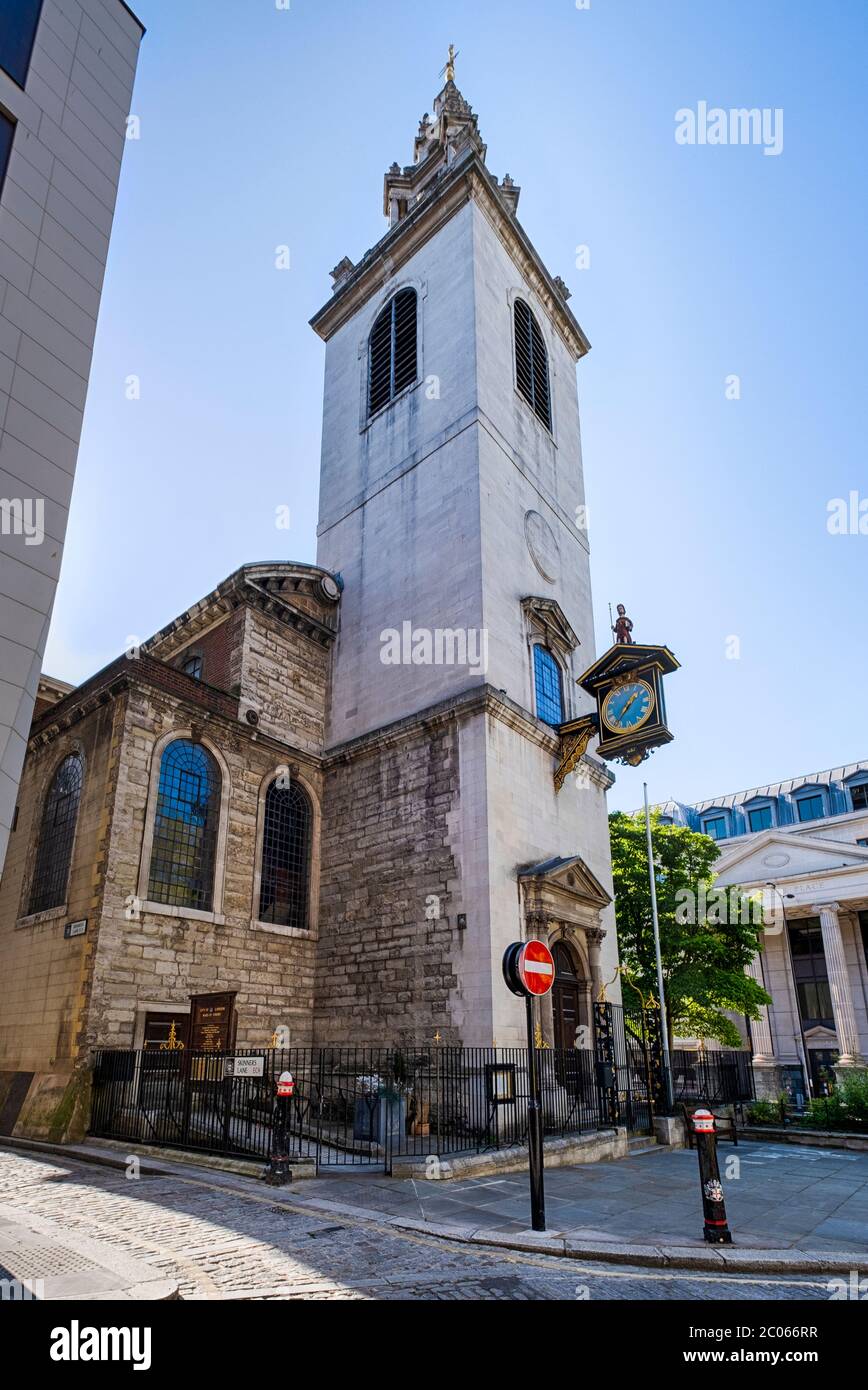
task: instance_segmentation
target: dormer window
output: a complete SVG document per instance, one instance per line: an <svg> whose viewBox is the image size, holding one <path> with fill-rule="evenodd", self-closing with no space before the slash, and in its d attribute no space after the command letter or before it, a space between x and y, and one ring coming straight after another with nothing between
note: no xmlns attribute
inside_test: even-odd
<svg viewBox="0 0 868 1390"><path fill-rule="evenodd" d="M728 837L728 827L726 815L721 812L714 812L702 818L702 832L717 842Z"/></svg>
<svg viewBox="0 0 868 1390"><path fill-rule="evenodd" d="M797 818L801 822L808 822L825 817L826 812L824 798L821 790L815 790L803 794L796 797Z"/></svg>
<svg viewBox="0 0 868 1390"><path fill-rule="evenodd" d="M417 378L417 295L415 290L407 288L398 292L376 318L369 338L369 369L368 414L372 416L387 405Z"/></svg>
<svg viewBox="0 0 868 1390"><path fill-rule="evenodd" d="M855 811L860 810L868 810L868 779L867 781L851 784L848 788L850 795L852 809Z"/></svg>
<svg viewBox="0 0 868 1390"><path fill-rule="evenodd" d="M771 802L756 804L746 807L748 825L750 832L758 832L772 828L774 824L774 815Z"/></svg>
<svg viewBox="0 0 868 1390"><path fill-rule="evenodd" d="M516 387L545 427L551 432L551 411L548 358L543 337L537 321L525 300L516 299L514 311Z"/></svg>

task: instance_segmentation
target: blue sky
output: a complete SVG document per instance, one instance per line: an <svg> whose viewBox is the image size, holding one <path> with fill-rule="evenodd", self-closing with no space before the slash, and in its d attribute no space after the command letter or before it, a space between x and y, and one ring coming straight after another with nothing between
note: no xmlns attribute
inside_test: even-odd
<svg viewBox="0 0 868 1390"><path fill-rule="evenodd" d="M134 102L142 138L127 145L66 550L45 669L77 682L170 619L246 560L315 558L323 347L306 322L331 292L328 272L345 253L355 260L383 234L382 174L392 161L410 162L417 121L432 105L449 40L459 47L456 82L478 113L492 171L522 184L521 220L548 266L572 287L571 305L594 347L579 369L598 648L608 645L608 603L625 602L639 640L667 642L683 665L668 681L669 718L677 739L638 770L619 769L611 806L637 806L645 776L653 799L699 799L868 756L864 712L868 675L865 613L868 536L828 534L829 499L868 494L864 147L868 10L860 0L733 0L714 6L687 0L592 0L587 11L566 0L411 6L390 0L292 0L288 12L265 0L137 0L146 26ZM756 146L681 146L674 141L676 110L712 106L783 109L784 152L771 158ZM275 247L290 246L291 270L274 269ZM741 399L726 399L726 377L739 376ZM278 506L291 508L291 529L275 528ZM141 400L126 399L128 376L140 377ZM576 269L576 247L587 245L591 267Z"/></svg>

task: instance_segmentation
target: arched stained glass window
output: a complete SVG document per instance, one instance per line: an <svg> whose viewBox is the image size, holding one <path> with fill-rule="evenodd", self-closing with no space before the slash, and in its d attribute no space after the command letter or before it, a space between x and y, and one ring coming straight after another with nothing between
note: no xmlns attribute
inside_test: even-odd
<svg viewBox="0 0 868 1390"><path fill-rule="evenodd" d="M543 337L536 319L525 301L517 299L514 306L515 345L516 365L516 382L518 390L547 429L551 430L551 413L548 359Z"/></svg>
<svg viewBox="0 0 868 1390"><path fill-rule="evenodd" d="M369 372L368 412L371 416L392 400L407 386L415 381L417 374L417 295L415 290L407 288L398 292L377 316L370 334L369 347Z"/></svg>
<svg viewBox="0 0 868 1390"><path fill-rule="evenodd" d="M538 644L533 647L536 708L537 717L550 725L556 726L564 722L561 669L553 656L545 647Z"/></svg>
<svg viewBox="0 0 868 1390"><path fill-rule="evenodd" d="M259 912L259 921L304 929L308 927L308 908L312 818L311 804L303 788L294 780L286 786L280 778L271 783L266 793Z"/></svg>
<svg viewBox="0 0 868 1390"><path fill-rule="evenodd" d="M60 763L51 783L44 806L29 904L29 913L36 913L65 905L70 864L83 779L83 765L79 754L71 754Z"/></svg>
<svg viewBox="0 0 868 1390"><path fill-rule="evenodd" d="M169 743L162 754L149 877L148 898L156 902L207 911L212 909L216 846L219 818L221 781L219 769L212 755L201 745L184 738Z"/></svg>

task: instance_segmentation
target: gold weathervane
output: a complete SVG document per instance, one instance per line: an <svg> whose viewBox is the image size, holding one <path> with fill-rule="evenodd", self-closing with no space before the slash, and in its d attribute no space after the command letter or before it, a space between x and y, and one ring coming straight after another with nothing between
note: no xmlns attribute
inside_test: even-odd
<svg viewBox="0 0 868 1390"><path fill-rule="evenodd" d="M458 55L453 44L449 44L447 63L441 72L441 76L445 75L446 82L454 82L455 70L455 60Z"/></svg>

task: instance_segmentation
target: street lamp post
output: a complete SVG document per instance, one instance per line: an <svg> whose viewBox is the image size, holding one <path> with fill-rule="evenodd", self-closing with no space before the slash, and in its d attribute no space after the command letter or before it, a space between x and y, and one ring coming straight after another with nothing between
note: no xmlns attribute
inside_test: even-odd
<svg viewBox="0 0 868 1390"><path fill-rule="evenodd" d="M811 1076L807 1061L807 1055L804 1038L804 1030L796 985L791 943L788 930L788 922L784 895L773 881L768 881L766 885L775 893L780 901L783 923L783 933L785 938L795 1019L798 1026L798 1033L794 1033L794 1038L797 1039L807 1096L812 1096ZM796 896L791 893L785 896L793 900Z"/></svg>

